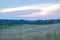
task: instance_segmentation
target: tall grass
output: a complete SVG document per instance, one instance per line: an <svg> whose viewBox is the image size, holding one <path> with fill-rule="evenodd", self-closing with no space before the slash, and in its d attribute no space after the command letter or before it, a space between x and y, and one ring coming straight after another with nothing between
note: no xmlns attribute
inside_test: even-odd
<svg viewBox="0 0 60 40"><path fill-rule="evenodd" d="M47 26L50 27L52 26L52 27L55 27L56 26L56 27L59 27L60 24L57 25L47 25L47 26L46 25L40 26L39 25L35 25L33 26L33 25L21 25L21 26L19 25L19 26L13 26L12 27L5 30L5 32L7 32L6 34L4 34L4 29L0 30L0 40L60 40L60 32L59 33L57 31L60 31L59 29L60 29L60 28L58 29L57 31L55 29L54 30L52 30L52 32L48 32L44 34L44 28L43 27L45 27L47 29L46 32L48 29L51 29L51 28L47 28ZM21 32L21 31L24 31L21 33L16 34L16 31ZM11 33L15 31L15 33ZM41 29L42 26L43 29ZM20 30L20 29L23 29L23 30ZM43 30L43 32L40 31ZM1 34L1 31L3 34ZM30 32L31 34L29 34ZM36 34L33 34L36 33ZM12 29L14 29L12 30ZM25 32L25 31L27 31ZM36 27L35 27L36 26ZM31 27L31 28L30 27ZM29 29L30 28L30 29ZM9 30L8 30L9 29ZM27 30L26 30L27 29ZM37 29L38 29L38 30Z"/></svg>
<svg viewBox="0 0 60 40"><path fill-rule="evenodd" d="M9 38L8 37L4 39L5 38L0 39L1 40L60 40L60 34L55 34L57 33L52 34L48 33L47 34L42 36L43 35L37 35L39 34L35 35L21 35L18 37L16 36Z"/></svg>

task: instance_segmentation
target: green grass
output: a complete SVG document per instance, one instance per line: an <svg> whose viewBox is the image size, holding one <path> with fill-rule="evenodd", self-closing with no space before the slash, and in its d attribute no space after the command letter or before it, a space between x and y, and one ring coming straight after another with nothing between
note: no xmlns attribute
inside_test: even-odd
<svg viewBox="0 0 60 40"><path fill-rule="evenodd" d="M22 25L10 26L3 26L3 29L0 30L0 40L60 40L60 24L52 24L50 25Z"/></svg>
<svg viewBox="0 0 60 40"><path fill-rule="evenodd" d="M18 37L7 38L3 40L60 40L60 35L58 34L59 35L53 34L47 34L43 36L34 36L30 35L32 36L28 35L24 36L26 35L22 35Z"/></svg>

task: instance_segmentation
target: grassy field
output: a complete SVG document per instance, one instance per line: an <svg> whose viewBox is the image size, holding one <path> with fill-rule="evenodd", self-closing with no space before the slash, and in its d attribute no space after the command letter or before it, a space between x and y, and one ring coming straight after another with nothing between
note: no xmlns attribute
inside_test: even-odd
<svg viewBox="0 0 60 40"><path fill-rule="evenodd" d="M44 25L30 25L24 24L26 25L22 25L10 26L0 26L0 40L60 40L60 24L56 24Z"/></svg>

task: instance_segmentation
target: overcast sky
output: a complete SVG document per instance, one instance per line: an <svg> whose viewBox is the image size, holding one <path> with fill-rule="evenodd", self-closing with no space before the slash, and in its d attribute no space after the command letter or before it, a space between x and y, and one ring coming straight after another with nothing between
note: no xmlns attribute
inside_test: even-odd
<svg viewBox="0 0 60 40"><path fill-rule="evenodd" d="M37 19L54 19L58 18L56 19L60 18L60 0L0 0L0 19L30 19L30 20L34 19L32 20Z"/></svg>

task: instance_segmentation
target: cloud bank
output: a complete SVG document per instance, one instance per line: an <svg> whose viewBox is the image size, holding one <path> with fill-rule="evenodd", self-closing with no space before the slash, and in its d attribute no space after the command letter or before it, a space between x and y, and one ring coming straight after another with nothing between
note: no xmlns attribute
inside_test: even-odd
<svg viewBox="0 0 60 40"><path fill-rule="evenodd" d="M37 9L43 10L42 11L35 13L23 15L20 16L22 17L44 17L56 15L57 13L56 14L52 13L60 9L60 4L54 4L46 7L40 8ZM60 13L59 12L59 14L60 14Z"/></svg>
<svg viewBox="0 0 60 40"><path fill-rule="evenodd" d="M43 11L51 10L55 10L55 8L59 7L60 4L37 4L35 5L31 5L19 7L11 8L1 9L0 12L11 12L18 11L29 10L38 10L36 9L41 10L45 10Z"/></svg>
<svg viewBox="0 0 60 40"><path fill-rule="evenodd" d="M31 13L21 15L17 15L17 17L24 18L34 18L32 17L41 18L54 18L59 16L60 18L59 14L60 15L60 3L56 4L50 4L46 3L48 4L41 4L31 5L18 7L12 8L1 9L0 12L1 13L8 13L12 12L21 11L34 10L41 10L39 13L39 11ZM59 13L58 12L59 10Z"/></svg>

